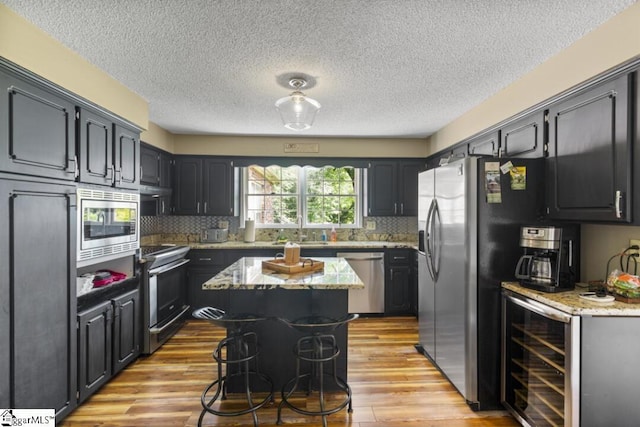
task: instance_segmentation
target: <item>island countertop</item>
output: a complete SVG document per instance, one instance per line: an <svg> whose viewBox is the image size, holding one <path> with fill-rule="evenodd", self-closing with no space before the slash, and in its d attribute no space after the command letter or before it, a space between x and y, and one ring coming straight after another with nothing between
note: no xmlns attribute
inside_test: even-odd
<svg viewBox="0 0 640 427"><path fill-rule="evenodd" d="M334 257L315 257L312 259L324 262L324 269L316 272L291 274L284 274L262 269L262 261L274 259L267 257L244 257L234 263L201 285L203 290L240 289L304 289L335 290L364 289L364 284L344 258Z"/></svg>

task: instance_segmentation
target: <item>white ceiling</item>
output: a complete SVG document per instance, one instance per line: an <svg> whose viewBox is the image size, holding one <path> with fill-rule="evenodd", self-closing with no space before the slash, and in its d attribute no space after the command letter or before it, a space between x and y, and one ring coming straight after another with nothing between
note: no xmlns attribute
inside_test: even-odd
<svg viewBox="0 0 640 427"><path fill-rule="evenodd" d="M405 0L0 0L1 2L149 101L150 120L173 133L308 136L391 137L426 137L446 125L637 1L635 0ZM285 83L294 75L308 76L312 83L303 91L323 104L312 129L300 133L283 128L273 102L290 92Z"/></svg>

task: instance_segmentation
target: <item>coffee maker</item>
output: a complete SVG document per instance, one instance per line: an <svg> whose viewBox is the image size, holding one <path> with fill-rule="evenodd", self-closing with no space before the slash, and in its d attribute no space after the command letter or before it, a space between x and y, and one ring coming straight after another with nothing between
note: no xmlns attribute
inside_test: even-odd
<svg viewBox="0 0 640 427"><path fill-rule="evenodd" d="M574 289L575 283L579 278L579 225L568 225L563 227L549 226L521 226L520 245L524 250L524 254L520 258L516 266L515 275L520 282L521 286L545 292L560 292Z"/></svg>

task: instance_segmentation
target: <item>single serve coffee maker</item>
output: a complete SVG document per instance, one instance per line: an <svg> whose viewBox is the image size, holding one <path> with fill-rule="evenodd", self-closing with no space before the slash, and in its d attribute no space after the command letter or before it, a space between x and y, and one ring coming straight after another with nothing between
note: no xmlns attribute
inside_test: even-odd
<svg viewBox="0 0 640 427"><path fill-rule="evenodd" d="M520 245L524 250L524 254L520 258L516 266L515 275L520 282L521 286L545 292L560 292L574 289L575 283L578 279L579 269L578 263L579 257L579 225L570 225L561 228L553 226L521 226Z"/></svg>

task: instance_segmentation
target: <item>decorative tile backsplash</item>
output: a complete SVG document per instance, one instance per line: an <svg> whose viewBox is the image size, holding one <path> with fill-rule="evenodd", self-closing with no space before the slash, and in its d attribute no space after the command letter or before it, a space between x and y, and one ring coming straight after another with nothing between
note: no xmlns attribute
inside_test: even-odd
<svg viewBox="0 0 640 427"><path fill-rule="evenodd" d="M244 224L240 224L239 217L195 216L160 216L156 217L144 216L141 219L141 237L161 234L164 235L187 235L193 241L198 241L202 229L217 228L219 221L227 221L229 225L229 241L244 240ZM364 222L375 221L375 230L368 230L364 228L354 229L337 229L338 240L375 241L417 241L417 217L368 217ZM256 228L256 241L275 241L279 228L262 229ZM322 229L329 235L330 228L306 229L302 232L307 236L306 240L321 240ZM283 233L291 240L297 240L298 229L294 228L286 228Z"/></svg>

